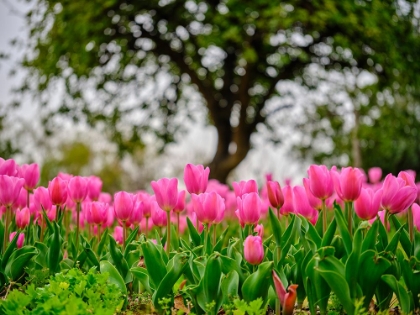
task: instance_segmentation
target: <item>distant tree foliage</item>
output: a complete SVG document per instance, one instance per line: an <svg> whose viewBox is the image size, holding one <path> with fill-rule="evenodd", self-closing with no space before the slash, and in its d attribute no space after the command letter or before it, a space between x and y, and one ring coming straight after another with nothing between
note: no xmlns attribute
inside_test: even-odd
<svg viewBox="0 0 420 315"><path fill-rule="evenodd" d="M418 1L390 0L305 0L283 1L261 0L250 1L232 0L141 0L135 1L113 0L33 0L33 9L28 15L30 43L23 64L30 72L22 91L36 91L45 105L50 102L51 90L56 91L61 82L66 87L59 108L54 108L45 118L46 128L53 129L55 120L49 118L64 115L99 126L118 144L121 152L130 152L143 143L144 132L154 132L163 144L177 140L177 134L185 128L187 119L194 119L197 112L207 113L207 123L216 127L218 138L217 150L210 164L212 177L225 182L228 175L246 156L252 145L250 136L256 132L258 124L266 124L269 129L278 127L268 124L268 117L279 113L282 107L270 101L279 96L278 83L292 81L312 87L317 84L308 77L307 68L315 64L326 70L359 72L365 69L377 77L376 89L380 91L398 82L398 87L392 91L404 95L418 89L420 81Z"/></svg>

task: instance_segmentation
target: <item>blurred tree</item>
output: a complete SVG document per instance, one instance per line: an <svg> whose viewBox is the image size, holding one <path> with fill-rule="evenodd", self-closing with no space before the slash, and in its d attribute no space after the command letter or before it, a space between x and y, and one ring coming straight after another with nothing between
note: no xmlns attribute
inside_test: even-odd
<svg viewBox="0 0 420 315"><path fill-rule="evenodd" d="M405 95L409 87L417 89L420 81L418 55L420 48L417 1L399 0L299 0L278 2L270 0L247 1L233 0L141 0L137 1L117 0L34 0L33 8L28 15L30 43L23 64L30 71L23 89L40 95L44 105L49 104L52 95L56 100L60 83L64 83L65 89L59 108L52 109L45 117L46 128L54 128L54 119L47 118L64 115L96 125L102 125L103 129L119 146L120 152L130 152L142 143L144 132L153 131L163 144L174 141L178 132L184 130L188 119L196 119L196 112L207 112L208 122L216 127L218 138L217 150L210 164L212 177L225 182L228 175L246 156L251 147L251 136L257 129L257 124L267 124L267 117L279 112L284 106L272 102L274 97L279 96L278 83L290 80L310 86L316 85L307 71L312 65L319 65L328 70L359 72L365 69L376 76L379 91L398 81L398 92Z"/></svg>

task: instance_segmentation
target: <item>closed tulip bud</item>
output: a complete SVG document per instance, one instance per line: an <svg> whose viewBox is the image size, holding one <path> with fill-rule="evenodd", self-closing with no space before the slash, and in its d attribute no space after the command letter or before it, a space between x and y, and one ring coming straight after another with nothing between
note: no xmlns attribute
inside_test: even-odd
<svg viewBox="0 0 420 315"><path fill-rule="evenodd" d="M150 218L152 213L153 203L157 202L156 201L154 196L150 196L150 195L146 193L141 192L137 194L137 202L140 202L141 200L142 206L142 213L144 218Z"/></svg>
<svg viewBox="0 0 420 315"><path fill-rule="evenodd" d="M187 164L184 170L184 180L187 190L191 194L200 194L205 192L207 188L210 170L207 166L204 170L204 165L199 165Z"/></svg>
<svg viewBox="0 0 420 315"><path fill-rule="evenodd" d="M267 193L269 201L272 207L279 209L283 206L284 202L284 197L280 185L277 181L268 181L267 184Z"/></svg>
<svg viewBox="0 0 420 315"><path fill-rule="evenodd" d="M334 191L334 187L333 180L330 173L329 169L324 165L311 165L308 170L309 184L309 188L313 195L317 198L324 200L331 196Z"/></svg>
<svg viewBox="0 0 420 315"><path fill-rule="evenodd" d="M264 226L262 224L258 224L254 229L254 233L255 231L262 240L264 233Z"/></svg>
<svg viewBox="0 0 420 315"><path fill-rule="evenodd" d="M359 197L362 185L366 176L357 168L347 167L341 169L341 174L334 170L333 173L333 178L336 191L338 195L342 200L347 201L354 201Z"/></svg>
<svg viewBox="0 0 420 315"><path fill-rule="evenodd" d="M22 247L24 243L24 239L25 237L24 233L20 233L18 236L18 237L16 245L18 249L22 248ZM9 236L9 241L11 242L14 238L17 232L12 232Z"/></svg>
<svg viewBox="0 0 420 315"><path fill-rule="evenodd" d="M66 201L67 199L68 193L67 189L68 185L68 182L64 180L57 176L53 180L49 182L48 189L53 206L54 205L62 206Z"/></svg>
<svg viewBox="0 0 420 315"><path fill-rule="evenodd" d="M293 199L294 209L295 213L299 214L303 216L308 219L311 219L313 216L314 210L309 203L309 201L305 191L304 187L299 186L295 186L293 189Z"/></svg>
<svg viewBox="0 0 420 315"><path fill-rule="evenodd" d="M91 202L89 208L88 206L89 214L89 220L93 223L99 225L107 224L106 223L108 219L108 214L109 206L107 203L97 202Z"/></svg>
<svg viewBox="0 0 420 315"><path fill-rule="evenodd" d="M0 204L3 204L5 206L12 206L19 196L21 190L24 184L24 179L6 175L0 175Z"/></svg>
<svg viewBox="0 0 420 315"><path fill-rule="evenodd" d="M244 256L246 261L252 265L257 265L261 263L264 257L264 250L261 237L259 236L254 236L250 235L245 239L244 244Z"/></svg>
<svg viewBox="0 0 420 315"><path fill-rule="evenodd" d="M354 202L354 208L356 213L360 218L364 220L368 220L372 219L377 216L379 210L381 205L382 191L383 190L379 190L375 192L369 188L366 189L362 188L359 198Z"/></svg>
<svg viewBox="0 0 420 315"><path fill-rule="evenodd" d="M308 200L312 208L319 210L323 209L322 208L322 202L320 198L315 197L310 189L310 185L309 180L308 178L304 178L303 181L303 183Z"/></svg>
<svg viewBox="0 0 420 315"><path fill-rule="evenodd" d="M16 176L17 172L17 166L16 162L12 159L5 160L1 158L0 159L0 175L15 176Z"/></svg>
<svg viewBox="0 0 420 315"><path fill-rule="evenodd" d="M404 179L400 177L396 177L389 173L384 180L382 191L383 189L381 204L383 208L392 214L399 213L405 210L410 207L417 197L417 190L416 186L411 185L409 181L408 182Z"/></svg>
<svg viewBox="0 0 420 315"><path fill-rule="evenodd" d="M151 181L151 185L155 194L156 201L162 210L169 212L175 208L177 204L178 198L178 182L177 178L173 178L169 179L167 178L163 178L156 181Z"/></svg>
<svg viewBox="0 0 420 315"><path fill-rule="evenodd" d="M186 191L184 190L183 190L178 193L178 198L177 203L174 209L173 208L173 212L178 213L182 212L185 208Z"/></svg>
<svg viewBox="0 0 420 315"><path fill-rule="evenodd" d="M137 200L134 204L133 210L130 217L129 222L134 225L138 225L141 221L143 217L143 211L144 205L143 207L143 202Z"/></svg>
<svg viewBox="0 0 420 315"><path fill-rule="evenodd" d="M95 176L89 176L88 180L87 189L87 194L90 199L94 201L97 201L99 198L101 194L102 186L103 185L102 181L99 177Z"/></svg>
<svg viewBox="0 0 420 315"><path fill-rule="evenodd" d="M19 194L18 198L14 201L13 206L12 208L17 209L21 209L27 205L27 192L25 189L21 189Z"/></svg>
<svg viewBox="0 0 420 315"><path fill-rule="evenodd" d="M31 164L25 164L21 165L19 169L19 176L25 180L24 188L28 191L32 191L36 186L40 178L40 174L39 165L35 163Z"/></svg>
<svg viewBox="0 0 420 315"><path fill-rule="evenodd" d="M416 203L415 202L412 206L413 219L413 223L415 227L416 227L419 232L420 230L420 206Z"/></svg>
<svg viewBox="0 0 420 315"><path fill-rule="evenodd" d="M152 213L151 217L154 225L158 227L163 227L167 226L167 213L159 207L159 206L155 201L153 204Z"/></svg>
<svg viewBox="0 0 420 315"><path fill-rule="evenodd" d="M282 314L285 315L292 315L294 311L294 308L297 296L297 292L298 285L294 284L290 285L287 291L285 288L282 282L276 272L273 269L272 274L276 292L282 306Z"/></svg>
<svg viewBox="0 0 420 315"><path fill-rule="evenodd" d="M291 186L287 185L285 186L284 186L282 190L284 198L284 203L280 211L280 212L282 215L286 215L290 213L294 213L293 196L293 190Z"/></svg>
<svg viewBox="0 0 420 315"><path fill-rule="evenodd" d="M379 183L382 177L382 169L379 167L373 167L368 170L368 176L370 183L375 184Z"/></svg>
<svg viewBox="0 0 420 315"><path fill-rule="evenodd" d="M257 193L253 192L242 195L242 197L237 197L237 204L240 216L244 223L245 224L257 224L260 218L261 212L261 202L260 198Z"/></svg>
<svg viewBox="0 0 420 315"><path fill-rule="evenodd" d="M30 212L29 208L25 207L24 208L20 210L16 210L16 215L15 217L16 225L19 229L23 229L24 228L29 224L30 220Z"/></svg>
<svg viewBox="0 0 420 315"><path fill-rule="evenodd" d="M88 180L87 178L80 176L73 176L68 183L68 193L70 197L74 202L79 203L85 200L86 196L87 196Z"/></svg>
<svg viewBox="0 0 420 315"><path fill-rule="evenodd" d="M116 226L114 230L113 236L115 240L118 244L122 245L123 241L123 228L120 226Z"/></svg>
<svg viewBox="0 0 420 315"><path fill-rule="evenodd" d="M52 204L49 192L47 188L43 187L39 187L34 190L34 198L35 210L38 211L42 211L43 208L46 211L52 208Z"/></svg>
<svg viewBox="0 0 420 315"><path fill-rule="evenodd" d="M238 197L242 197L242 195L252 193L257 193L258 195L258 188L257 184L255 180L249 180L247 181L233 182L232 185L236 196Z"/></svg>
<svg viewBox="0 0 420 315"><path fill-rule="evenodd" d="M110 204L112 203L112 197L109 193L105 193L101 192L99 196L98 201Z"/></svg>
<svg viewBox="0 0 420 315"><path fill-rule="evenodd" d="M128 221L130 219L132 211L133 211L135 199L135 196L129 193L122 191L115 193L114 198L114 210L116 218L124 222Z"/></svg>
<svg viewBox="0 0 420 315"><path fill-rule="evenodd" d="M213 223L217 218L220 211L224 211L225 207L224 201L222 197L215 192L208 193L204 193L199 195L192 194L192 200L193 208L198 220L204 224Z"/></svg>

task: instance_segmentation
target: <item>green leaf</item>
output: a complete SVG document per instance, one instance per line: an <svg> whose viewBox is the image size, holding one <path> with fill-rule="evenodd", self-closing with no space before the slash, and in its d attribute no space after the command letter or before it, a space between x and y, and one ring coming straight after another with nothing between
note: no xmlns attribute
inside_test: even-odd
<svg viewBox="0 0 420 315"><path fill-rule="evenodd" d="M2 270L4 270L9 260L9 258L13 252L15 250L19 234L20 233L16 233L14 237L10 243L7 246L3 256L2 255L1 267L2 265ZM3 236L2 234L1 239Z"/></svg>
<svg viewBox="0 0 420 315"><path fill-rule="evenodd" d="M119 272L122 278L125 279L129 270L127 262L123 256L120 249L118 247L114 238L112 237L108 237L109 243L109 252L112 258L112 260L116 268Z"/></svg>
<svg viewBox="0 0 420 315"><path fill-rule="evenodd" d="M202 245L201 240L200 234L197 231L195 227L189 218L187 216L187 222L190 239L192 243L196 246Z"/></svg>
<svg viewBox="0 0 420 315"><path fill-rule="evenodd" d="M306 238L307 238L313 242L316 246L316 248L318 248L322 246L323 239L321 238L316 230L313 225L309 223L310 224L307 224ZM303 221L304 219L307 223L307 219L304 218ZM331 227L331 224L330 225Z"/></svg>
<svg viewBox="0 0 420 315"><path fill-rule="evenodd" d="M35 256L38 252L36 248L32 246L23 246L23 247L13 252L13 253L8 260L7 264L5 268L5 273L8 278L14 281L16 281L22 277L25 271L24 270L31 258Z"/></svg>
<svg viewBox="0 0 420 315"><path fill-rule="evenodd" d="M118 271L109 261L104 260L100 262L100 272L103 273L108 273L109 275L108 282L111 283L116 284L119 289L125 296L125 301L124 303L126 306L127 302L127 289L124 280Z"/></svg>
<svg viewBox="0 0 420 315"><path fill-rule="evenodd" d="M211 303L212 301L216 302L221 294L220 288L222 271L220 259L219 256L221 255L218 253L214 253L208 258L205 270L203 279L204 293L206 297L206 304ZM218 307L215 308L218 310Z"/></svg>
<svg viewBox="0 0 420 315"><path fill-rule="evenodd" d="M410 298L407 291L403 285L397 281L397 280L394 275L384 275L380 278L387 283L396 295L400 304L402 310L405 314L409 314L412 310L410 306Z"/></svg>
<svg viewBox="0 0 420 315"><path fill-rule="evenodd" d="M160 251L157 246L150 241L142 243L141 246L143 253L145 264L149 274L151 281L152 287L158 288L161 282L165 276L167 271L166 266L162 258Z"/></svg>
<svg viewBox="0 0 420 315"><path fill-rule="evenodd" d="M134 276L136 278L141 282L148 293L151 294L153 293L151 288L150 287L149 275L146 269L144 268L138 267L134 267L130 269L131 272Z"/></svg>
<svg viewBox="0 0 420 315"><path fill-rule="evenodd" d="M380 220L375 220L372 225L370 229L368 231L362 245L362 250L360 251L364 252L368 250L374 250L376 244L379 226L381 224Z"/></svg>
<svg viewBox="0 0 420 315"><path fill-rule="evenodd" d="M53 222L52 227L53 225L53 228L52 237L50 238L48 255L47 256L48 264L50 271L50 273L55 273L59 271L59 264L62 259L63 255L61 247L62 244L60 232L57 222Z"/></svg>
<svg viewBox="0 0 420 315"><path fill-rule="evenodd" d="M242 291L242 295L245 301L250 302L260 297L265 301L267 297L268 290L273 281L272 282L272 278L273 262L263 262L258 266L258 270L247 277L243 284L241 289Z"/></svg>
<svg viewBox="0 0 420 315"><path fill-rule="evenodd" d="M412 244L410 240L409 235L406 229L402 229L401 232L400 238L400 242L408 258L409 257L412 255ZM396 229L396 230L400 230L400 229L402 226L398 219L395 215L393 215L389 217L392 221ZM375 222L378 221L380 220L375 220Z"/></svg>
<svg viewBox="0 0 420 315"><path fill-rule="evenodd" d="M330 246L334 237L336 231L337 225L335 218L334 218L329 225L325 234L322 239L321 245L317 247L319 247Z"/></svg>
<svg viewBox="0 0 420 315"><path fill-rule="evenodd" d="M234 270L232 270L222 279L221 288L223 295L223 303L225 304L229 303L231 299L238 296L239 281L239 277L238 273Z"/></svg>
<svg viewBox="0 0 420 315"><path fill-rule="evenodd" d="M97 252L98 257L101 257L103 250L104 247L107 242L108 238L108 229L105 229L102 234L101 239L98 245Z"/></svg>
<svg viewBox="0 0 420 315"><path fill-rule="evenodd" d="M352 242L351 237L349 233L346 221L340 208L335 205L334 214L335 212L335 219L337 222L337 227L343 241L344 247L348 256L350 254L352 250Z"/></svg>
<svg viewBox="0 0 420 315"><path fill-rule="evenodd" d="M95 266L98 270L100 269L100 265L95 253L89 248L85 248L84 250L86 253L88 259L94 267Z"/></svg>
<svg viewBox="0 0 420 315"><path fill-rule="evenodd" d="M281 226L279 220L276 215L270 207L269 210L269 221L271 225L272 232L274 236L276 244L279 248L281 245L282 235L282 231Z"/></svg>

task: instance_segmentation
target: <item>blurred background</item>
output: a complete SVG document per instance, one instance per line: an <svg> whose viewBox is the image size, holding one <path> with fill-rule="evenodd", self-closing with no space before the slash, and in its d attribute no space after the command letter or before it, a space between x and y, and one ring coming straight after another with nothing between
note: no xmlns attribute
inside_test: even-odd
<svg viewBox="0 0 420 315"><path fill-rule="evenodd" d="M278 181L291 179L298 183L311 163L342 166L351 165L366 169L378 165L386 173L409 169L420 172L420 108L419 99L420 77L420 5L418 1L311 0L291 1L187 0L133 1L111 0L90 1L0 0L0 157L15 158L18 163L38 162L42 167L42 185L60 171L84 175L96 174L104 180L104 191L148 189L150 180L162 177L181 177L185 163L205 164L211 167L210 176L224 182L253 178L261 183L268 172Z"/></svg>

